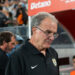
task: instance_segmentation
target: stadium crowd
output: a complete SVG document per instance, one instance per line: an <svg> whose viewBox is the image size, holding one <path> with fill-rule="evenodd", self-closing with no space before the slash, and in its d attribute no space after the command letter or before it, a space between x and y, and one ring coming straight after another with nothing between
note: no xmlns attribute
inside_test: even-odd
<svg viewBox="0 0 75 75"><path fill-rule="evenodd" d="M19 0L3 0L5 1L1 0L0 3L0 27L4 27L13 26L18 26L27 25L28 20L27 9L28 9L26 0L21 1Z"/></svg>

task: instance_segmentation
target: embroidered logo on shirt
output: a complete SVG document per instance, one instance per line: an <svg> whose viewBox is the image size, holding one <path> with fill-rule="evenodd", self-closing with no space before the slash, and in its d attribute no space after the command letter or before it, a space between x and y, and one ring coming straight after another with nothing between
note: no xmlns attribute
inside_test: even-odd
<svg viewBox="0 0 75 75"><path fill-rule="evenodd" d="M31 69L35 69L38 65L33 65L35 66L31 66Z"/></svg>
<svg viewBox="0 0 75 75"><path fill-rule="evenodd" d="M57 63L55 58L52 58L52 63L53 61L54 66L57 66Z"/></svg>

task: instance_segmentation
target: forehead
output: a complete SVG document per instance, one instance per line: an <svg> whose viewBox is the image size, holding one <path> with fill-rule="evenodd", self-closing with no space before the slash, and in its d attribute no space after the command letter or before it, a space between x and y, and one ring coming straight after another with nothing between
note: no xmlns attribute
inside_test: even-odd
<svg viewBox="0 0 75 75"><path fill-rule="evenodd" d="M56 33L57 29L57 23L56 23L53 21L48 17L46 18L45 19L41 21L40 27L44 28L45 29L51 30L55 30Z"/></svg>

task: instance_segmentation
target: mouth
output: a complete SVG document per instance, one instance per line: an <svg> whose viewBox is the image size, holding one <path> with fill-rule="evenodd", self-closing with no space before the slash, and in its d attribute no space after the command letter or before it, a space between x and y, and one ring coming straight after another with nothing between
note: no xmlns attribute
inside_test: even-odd
<svg viewBox="0 0 75 75"><path fill-rule="evenodd" d="M50 40L45 40L45 42L49 45L53 42Z"/></svg>

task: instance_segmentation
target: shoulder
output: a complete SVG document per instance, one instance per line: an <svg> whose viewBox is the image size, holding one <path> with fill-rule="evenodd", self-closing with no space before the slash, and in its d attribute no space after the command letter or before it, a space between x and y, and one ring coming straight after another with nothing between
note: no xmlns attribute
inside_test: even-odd
<svg viewBox="0 0 75 75"><path fill-rule="evenodd" d="M49 50L50 51L53 53L57 54L56 50L54 48L50 47Z"/></svg>
<svg viewBox="0 0 75 75"><path fill-rule="evenodd" d="M19 57L26 56L27 54L28 47L24 46L26 45L24 44L22 45L20 45L22 46L17 49L16 48L16 52L15 50L13 54L12 53L13 58L14 56Z"/></svg>
<svg viewBox="0 0 75 75"><path fill-rule="evenodd" d="M2 56L6 56L4 52L4 50L3 52L0 48L0 58Z"/></svg>
<svg viewBox="0 0 75 75"><path fill-rule="evenodd" d="M7 63L8 59L8 57L4 52L0 51L0 63L5 64L3 63Z"/></svg>
<svg viewBox="0 0 75 75"><path fill-rule="evenodd" d="M51 56L58 57L58 55L55 49L51 47L49 49L49 53L53 55Z"/></svg>

